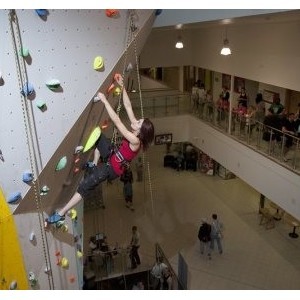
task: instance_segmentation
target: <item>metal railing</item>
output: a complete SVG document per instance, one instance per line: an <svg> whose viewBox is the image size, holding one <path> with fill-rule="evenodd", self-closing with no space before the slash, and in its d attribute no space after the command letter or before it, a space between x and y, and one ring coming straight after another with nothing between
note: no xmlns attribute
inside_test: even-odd
<svg viewBox="0 0 300 300"><path fill-rule="evenodd" d="M130 248L128 247L117 247L112 250L106 251L94 250L86 256L85 268L85 272L92 272L95 277L95 281L99 281L110 278L115 277L122 275L126 275L127 273L131 273ZM155 259L154 256L150 256L142 252L143 262L142 267L140 267L138 271L145 271L150 269Z"/></svg>
<svg viewBox="0 0 300 300"><path fill-rule="evenodd" d="M230 113L217 107L216 103L210 102L202 102L197 107L193 107L191 95L186 93L178 93L180 94L147 96L147 94L143 96L143 103L144 115L150 118L170 116L185 114L190 114L204 121L217 129L248 146L296 173L300 175L300 140L297 136L288 134L270 126L267 126L255 119L247 120L247 118L235 112ZM134 110L137 116L141 116L139 99L135 98L132 101ZM287 139L292 141L292 145L288 150L286 155L287 148L285 147Z"/></svg>
<svg viewBox="0 0 300 300"><path fill-rule="evenodd" d="M102 281L108 280L120 277L123 277L125 289L131 289L130 283L127 283L126 277L127 275L132 276L133 272L131 268L130 255L130 247L123 248L121 247L117 248L117 247L112 250L106 251L95 250L88 254L85 261L84 272L87 275L92 273L94 280L98 287L100 287ZM171 276L172 282L172 290L182 289L182 285L179 281L177 276L162 249L157 243L155 246L155 252L154 256L143 253L140 253L142 258L142 263L139 268L134 270L135 273L146 272L147 274L147 280L146 285L147 289L156 289L157 287L153 280L154 279L151 273L153 267L158 260L159 259L167 266Z"/></svg>
<svg viewBox="0 0 300 300"><path fill-rule="evenodd" d="M157 243L155 244L156 254L156 261L160 261L167 265L168 268L171 274L172 282L172 289L175 290L184 290L183 285L180 281L172 266L166 256L163 250L159 244Z"/></svg>

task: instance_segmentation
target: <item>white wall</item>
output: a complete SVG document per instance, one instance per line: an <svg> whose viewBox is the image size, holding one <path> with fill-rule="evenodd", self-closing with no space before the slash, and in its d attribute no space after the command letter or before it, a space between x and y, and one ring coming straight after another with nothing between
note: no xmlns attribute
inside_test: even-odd
<svg viewBox="0 0 300 300"><path fill-rule="evenodd" d="M166 90L171 88L162 83L158 81L151 78L145 76L141 76L141 89L144 90Z"/></svg>
<svg viewBox="0 0 300 300"><path fill-rule="evenodd" d="M220 163L250 185L259 192L263 194L296 218L300 220L300 201L299 196L300 184L298 175L283 167L264 156L210 126L191 116L187 115L185 116L171 117L167 117L160 119L154 119L155 125L160 130L156 134L165 133L173 133L173 142L188 141ZM183 124L179 128L177 124Z"/></svg>

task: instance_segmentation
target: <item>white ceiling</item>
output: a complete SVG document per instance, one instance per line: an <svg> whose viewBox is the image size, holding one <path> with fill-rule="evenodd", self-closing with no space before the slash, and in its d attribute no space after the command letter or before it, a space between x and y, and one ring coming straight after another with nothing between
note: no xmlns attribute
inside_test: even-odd
<svg viewBox="0 0 300 300"><path fill-rule="evenodd" d="M233 9L225 10L199 10L163 10L161 14L156 19L153 30L174 30L175 26L179 24L183 24L181 30L205 28L223 25L227 25L231 27L250 24L257 24L300 21L300 10L248 10L231 10Z"/></svg>

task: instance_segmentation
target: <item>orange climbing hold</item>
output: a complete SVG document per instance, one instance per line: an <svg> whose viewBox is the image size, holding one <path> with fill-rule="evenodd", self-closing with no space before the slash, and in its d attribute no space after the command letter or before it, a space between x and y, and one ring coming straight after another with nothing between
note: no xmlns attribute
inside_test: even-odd
<svg viewBox="0 0 300 300"><path fill-rule="evenodd" d="M106 16L112 18L110 17L114 17L118 15L119 14L119 10L115 9L106 9L105 14L106 12Z"/></svg>

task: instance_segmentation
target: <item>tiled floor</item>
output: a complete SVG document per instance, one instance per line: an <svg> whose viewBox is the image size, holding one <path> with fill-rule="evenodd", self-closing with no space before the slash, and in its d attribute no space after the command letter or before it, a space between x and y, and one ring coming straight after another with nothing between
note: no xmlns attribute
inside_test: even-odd
<svg viewBox="0 0 300 300"><path fill-rule="evenodd" d="M110 243L125 247L130 241L132 225L137 225L141 235L141 245L140 249L142 264L152 264L154 260L154 243L159 242L176 271L177 267L177 255L179 250L187 262L189 270L188 283L189 289L196 290L204 289L208 290L225 289L255 289L259 290L268 289L300 289L300 236L297 240L290 238L288 234L293 229L282 221L276 221L274 229L267 229L259 224L260 216L258 212L260 194L239 179L224 180L217 176L207 176L199 172L185 171L178 172L172 169L163 167L164 146L152 146L148 158L151 174L151 183L153 196L151 201L148 178L142 183L134 182L134 213L125 207L125 203L122 196L122 184L117 179L112 185L104 186L104 198L106 209L95 210L85 213L85 241L90 235L100 232L105 232ZM223 242L224 252L221 256L215 250L211 261L200 255L197 235L201 217L210 218L212 213L217 213L225 228Z"/></svg>

